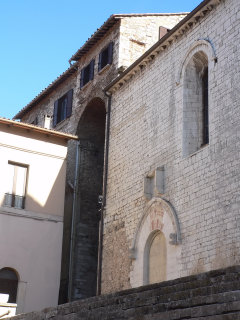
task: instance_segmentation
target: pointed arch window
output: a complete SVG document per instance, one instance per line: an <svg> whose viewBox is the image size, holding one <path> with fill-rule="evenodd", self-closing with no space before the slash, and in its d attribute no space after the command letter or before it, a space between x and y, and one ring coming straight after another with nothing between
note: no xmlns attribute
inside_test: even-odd
<svg viewBox="0 0 240 320"><path fill-rule="evenodd" d="M203 74L202 79L202 113L203 124L202 141L202 145L208 144L209 142L209 125L208 106L208 67L206 67Z"/></svg>
<svg viewBox="0 0 240 320"><path fill-rule="evenodd" d="M208 69L208 56L202 51L197 51L192 57L187 64L184 75L183 90L183 156L187 156L195 152L209 143L209 108Z"/></svg>

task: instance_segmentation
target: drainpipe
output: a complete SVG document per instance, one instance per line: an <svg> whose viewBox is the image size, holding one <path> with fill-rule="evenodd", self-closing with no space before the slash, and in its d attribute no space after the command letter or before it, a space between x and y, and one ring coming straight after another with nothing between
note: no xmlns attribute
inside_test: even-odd
<svg viewBox="0 0 240 320"><path fill-rule="evenodd" d="M103 238L104 218L104 214L106 203L107 184L108 170L108 162L109 150L110 128L111 104L111 95L104 91L104 92L108 99L107 115L106 136L105 145L104 166L103 188L103 196L101 208L100 213L101 214L99 232L99 240L98 259L97 280L97 290L96 295L101 295L101 289L102 267L102 260Z"/></svg>
<svg viewBox="0 0 240 320"><path fill-rule="evenodd" d="M74 177L73 196L73 200L72 215L71 228L70 249L69 266L68 287L68 302L70 302L72 297L72 287L73 261L74 240L75 238L75 226L77 203L78 182L79 171L80 149L80 142L78 139L76 147L76 152L75 173Z"/></svg>

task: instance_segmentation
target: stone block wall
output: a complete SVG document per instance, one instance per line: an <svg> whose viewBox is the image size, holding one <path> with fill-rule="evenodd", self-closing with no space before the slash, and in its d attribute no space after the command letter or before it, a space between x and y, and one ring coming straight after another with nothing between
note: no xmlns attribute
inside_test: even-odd
<svg viewBox="0 0 240 320"><path fill-rule="evenodd" d="M125 16L110 29L76 64L76 71L47 95L33 108L22 117L21 121L31 123L38 117L38 125L43 126L45 115L53 117L54 102L66 94L69 90L73 89L72 115L57 124L54 129L78 135L80 139L80 167L78 179L77 203L76 208L75 235L73 245L73 284L72 295L73 299L77 299L90 296L95 294L96 270L96 262L98 238L99 207L97 201L97 196L102 194L103 154L104 141L101 141L101 145L90 152L88 147L93 144L97 144L96 137L102 135L96 126L95 131L95 141L92 141L93 134L88 131L94 125L98 126L96 116L94 121L95 108L101 105L106 109L107 99L102 89L118 75L118 68L122 66L129 66L136 58L150 47L158 39L159 25L163 25L170 28L186 15L183 14L169 15L135 16ZM64 222L64 233L62 257L62 268L60 297L59 302L67 302L67 297L69 272L71 227L73 206L73 191L76 162L76 143L69 143L68 151ZM113 57L112 64L106 66L98 73L98 63L99 53L112 41L113 43ZM80 89L81 70L89 64L93 59L95 60L94 69L94 78ZM124 250L122 254L123 260L120 264L125 265L127 261ZM125 271L124 282L128 283L129 270ZM127 247L127 240L123 235L121 243ZM144 40L144 45L138 43L139 39ZM114 236L113 241L120 241ZM118 285L122 289L127 286ZM115 231L115 225L111 226ZM87 287L86 283L92 283ZM104 118L102 123L104 127Z"/></svg>
<svg viewBox="0 0 240 320"><path fill-rule="evenodd" d="M16 316L10 319L19 320L43 320L47 319L58 320L73 320L78 319L85 320L108 320L112 319L121 320L125 319L132 320L181 320L185 319L194 320L236 320L240 319L240 273L239 275L240 268L236 266L231 268L223 269L200 274L142 287L118 292L111 294L94 297L59 306L55 308L46 309L41 312L33 312Z"/></svg>
<svg viewBox="0 0 240 320"><path fill-rule="evenodd" d="M239 249L240 226L239 205L240 201L239 192L240 181L239 158L239 92L237 85L240 80L238 57L240 40L239 27L239 0L225 0L216 5L180 36L163 50L150 62L113 93L110 138L109 169L107 201L105 216L103 256L103 292L113 292L123 288L139 285L135 277L137 257L131 258L125 248L130 248L138 230L138 224L150 200L144 196L144 179L158 167L164 167L165 177L165 192L162 197L174 208L179 220L181 232L181 244L169 246L169 251L180 247L180 254L176 254L177 263L172 264L168 259L167 280L214 269L238 264L240 260ZM183 82L184 72L179 82L179 74L190 51L197 45L202 50L201 39L205 39L209 52L209 134L209 144L188 156L183 155L183 105L184 89ZM144 272L142 263L138 272ZM215 51L217 62L212 59ZM120 240L113 243L115 237Z"/></svg>
<svg viewBox="0 0 240 320"><path fill-rule="evenodd" d="M171 29L180 21L186 16L186 13L168 14L161 14L139 15L126 17L121 20L120 31L120 39L119 54L119 66L128 66L135 62L142 54L146 51L155 43L159 40L159 28L162 27L166 28L169 30Z"/></svg>

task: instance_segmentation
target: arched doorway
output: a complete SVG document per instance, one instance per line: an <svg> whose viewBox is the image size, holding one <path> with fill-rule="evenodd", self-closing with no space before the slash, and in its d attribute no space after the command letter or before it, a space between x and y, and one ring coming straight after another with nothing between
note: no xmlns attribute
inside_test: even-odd
<svg viewBox="0 0 240 320"><path fill-rule="evenodd" d="M0 271L0 293L3 294L8 294L9 296L8 303L16 303L17 299L18 282L18 278L17 274L13 269L9 268L2 268Z"/></svg>
<svg viewBox="0 0 240 320"><path fill-rule="evenodd" d="M156 198L151 199L147 204L139 220L138 226L135 231L130 251L130 256L132 259L132 272L130 276L130 282L132 287L137 287L151 283L174 279L180 277L180 266L178 262L181 254L181 235L179 222L177 214L172 205L167 201L161 198Z"/></svg>
<svg viewBox="0 0 240 320"><path fill-rule="evenodd" d="M150 238L147 244L146 249L146 255L147 271L146 269L147 277L146 282L149 284L161 282L166 280L166 263L167 259L166 244L166 240L164 235L162 232L158 231L159 232L155 232L153 236L150 236Z"/></svg>
<svg viewBox="0 0 240 320"><path fill-rule="evenodd" d="M80 140L79 161L79 171L77 197L77 212L75 220L75 238L73 266L72 297L73 300L85 298L96 295L98 248L100 209L98 202L99 195L102 195L104 157L105 125L106 112L104 102L99 98L94 98L87 106L79 122L77 133Z"/></svg>

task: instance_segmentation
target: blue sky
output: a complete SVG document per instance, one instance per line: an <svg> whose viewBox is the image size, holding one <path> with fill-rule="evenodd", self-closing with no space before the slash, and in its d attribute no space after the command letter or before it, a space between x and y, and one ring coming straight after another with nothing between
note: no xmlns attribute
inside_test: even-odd
<svg viewBox="0 0 240 320"><path fill-rule="evenodd" d="M0 48L0 68L1 72L0 83L1 100L0 107L0 116L4 117L11 118L51 82L59 75L69 67L68 60L109 16L114 13L143 13L166 12L190 12L202 1L198 0L131 0L133 1L125 0L118 1L112 0L87 0L0 0L0 37L1 41Z"/></svg>

